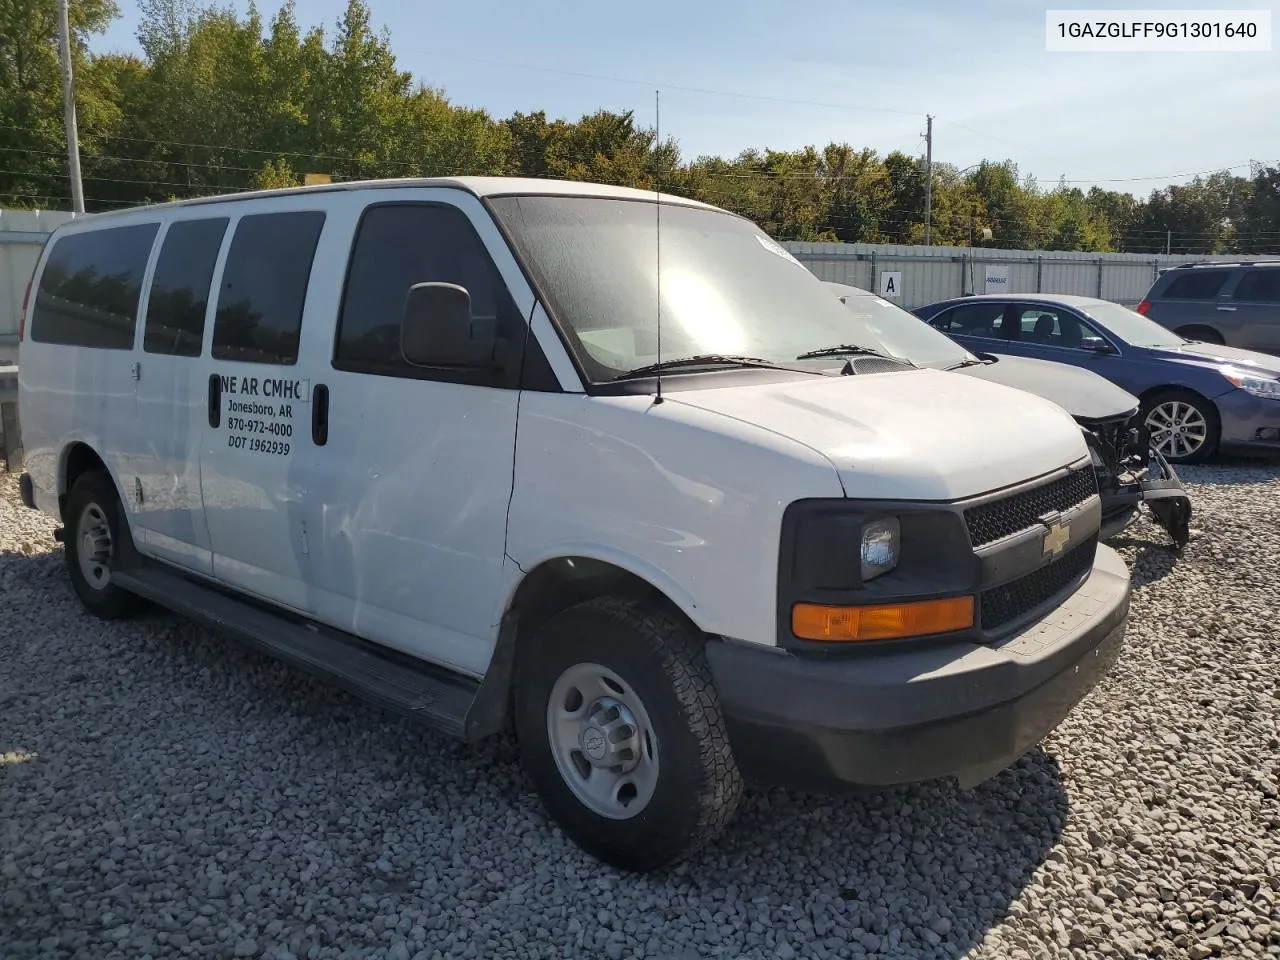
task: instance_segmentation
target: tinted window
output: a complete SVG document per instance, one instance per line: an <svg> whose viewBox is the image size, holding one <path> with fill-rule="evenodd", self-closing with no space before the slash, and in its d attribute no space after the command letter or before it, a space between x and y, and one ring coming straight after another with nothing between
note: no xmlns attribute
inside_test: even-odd
<svg viewBox="0 0 1280 960"><path fill-rule="evenodd" d="M32 341L112 349L132 349L142 280L159 225L153 223L116 227L66 235L54 241L36 292L31 328Z"/></svg>
<svg viewBox="0 0 1280 960"><path fill-rule="evenodd" d="M144 334L145 352L197 357L201 351L206 310L216 261L229 218L177 222L171 225L165 236L150 289Z"/></svg>
<svg viewBox="0 0 1280 960"><path fill-rule="evenodd" d="M1216 270L1200 270L1196 269L1178 275L1160 296L1166 299L1214 299L1222 288L1230 271Z"/></svg>
<svg viewBox="0 0 1280 960"><path fill-rule="evenodd" d="M945 312L933 319L932 325L950 335L976 337L991 339L1003 339L1004 335L1001 331L1004 305L999 303L978 303L959 306Z"/></svg>
<svg viewBox="0 0 1280 960"><path fill-rule="evenodd" d="M1098 333L1073 314L1050 307L1035 306L1020 309L1020 341L1025 342L1067 348L1080 348L1085 338L1098 338Z"/></svg>
<svg viewBox="0 0 1280 960"><path fill-rule="evenodd" d="M212 352L214 358L260 363L291 364L296 362L305 298L314 255L325 216L323 212L307 211L245 216L237 224L222 277L216 314Z"/></svg>
<svg viewBox="0 0 1280 960"><path fill-rule="evenodd" d="M341 368L392 375L424 376L425 371L407 364L400 349L400 318L409 287L420 282L448 282L467 288L474 320L494 326L499 336L519 340L524 323L498 271L465 214L452 207L428 205L391 205L372 207L364 214L355 240L339 320L334 363Z"/></svg>
<svg viewBox="0 0 1280 960"><path fill-rule="evenodd" d="M1280 268L1254 268L1246 272L1237 287L1233 297L1237 300L1272 302L1280 302Z"/></svg>

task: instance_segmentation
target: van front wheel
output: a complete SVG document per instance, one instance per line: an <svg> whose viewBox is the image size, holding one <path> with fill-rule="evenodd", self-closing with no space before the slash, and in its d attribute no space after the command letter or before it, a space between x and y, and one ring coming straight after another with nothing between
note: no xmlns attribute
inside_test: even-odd
<svg viewBox="0 0 1280 960"><path fill-rule="evenodd" d="M550 619L524 647L517 674L516 725L523 763L548 811L576 845L601 860L620 869L644 872L675 864L715 837L734 815L743 785L730 748L719 702L698 632L655 603L605 596L574 606Z"/></svg>
<svg viewBox="0 0 1280 960"><path fill-rule="evenodd" d="M64 514L66 521L65 551L69 577L80 600L90 613L104 620L117 619L134 613L140 605L140 599L112 583L111 572L130 534L112 481L106 471L94 470L81 475L74 483L67 499Z"/></svg>

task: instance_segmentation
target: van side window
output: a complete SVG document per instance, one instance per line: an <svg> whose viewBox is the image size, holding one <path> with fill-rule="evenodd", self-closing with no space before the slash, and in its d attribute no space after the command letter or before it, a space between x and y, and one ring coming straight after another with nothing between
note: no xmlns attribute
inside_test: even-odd
<svg viewBox="0 0 1280 960"><path fill-rule="evenodd" d="M493 383L494 375L427 370L408 364L400 349L400 325L403 306L410 287L418 282L447 282L464 286L470 294L473 319L488 324L517 347L523 342L525 323L477 232L463 212L449 205L421 204L380 204L367 209L357 230L340 311L333 364L335 368L374 374L440 380Z"/></svg>
<svg viewBox="0 0 1280 960"><path fill-rule="evenodd" d="M144 333L143 350L148 353L195 357L201 353L206 312L215 265L229 219L223 218L174 222L165 234L149 294Z"/></svg>
<svg viewBox="0 0 1280 960"><path fill-rule="evenodd" d="M246 215L238 221L222 276L215 319L212 352L214 358L246 362L293 365L297 360L302 318L313 260L325 216L322 210Z"/></svg>
<svg viewBox="0 0 1280 960"><path fill-rule="evenodd" d="M54 240L36 291L30 334L31 341L107 349L130 350L133 346L142 282L159 225L154 222L71 233Z"/></svg>

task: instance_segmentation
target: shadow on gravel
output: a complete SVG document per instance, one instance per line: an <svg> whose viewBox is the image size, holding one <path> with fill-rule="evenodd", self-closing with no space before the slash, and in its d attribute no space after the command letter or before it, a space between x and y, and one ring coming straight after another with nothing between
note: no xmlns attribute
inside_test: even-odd
<svg viewBox="0 0 1280 960"><path fill-rule="evenodd" d="M682 952L629 954L668 960L763 954L743 949L743 925L729 933L704 904L714 902L716 914L740 903L748 925L785 935L796 955L964 958L1002 920L1059 841L1069 806L1056 761L1037 748L1000 775L968 792L942 781L862 795L824 797L763 788L749 789L736 820L717 842L674 871L644 878L612 873L577 850L548 822L518 765L512 738L499 737L472 748L415 727L328 685L157 609L127 623L94 626L102 651L146 649L151 656L129 680L130 696L184 703L206 740L194 745L160 724L148 737L147 750L168 751L183 784L130 784L129 789L186 791L186 799L208 795L208 780L244 783L233 799L247 810L282 802L277 791L307 784L294 820L274 823L289 858L314 837L352 847L327 863L353 880L348 899L375 894L401 905L433 903L456 923L473 924L480 915L501 922L509 892L552 863L556 872L593 877L611 874L619 896L639 910L659 911L690 936ZM32 555L0 553L0 591L27 588L57 599L37 617L91 619L74 605L60 550ZM550 879L557 908L592 925L601 907L596 887ZM208 854L245 852L220 842L227 812L221 794L202 807ZM366 871L381 847L370 837L387 829L401 833L395 877L380 878ZM118 668L108 660L83 666L85 683L108 690ZM514 872L484 880L474 865L514 855ZM473 895L465 921L452 900L434 892L436 883ZM441 856L440 839L457 830L471 831L452 854ZM93 753L95 770L114 772L113 752L104 745ZM145 838L170 854L185 843L151 833ZM244 754L231 741L240 736L263 739L254 753ZM189 895L204 900L207 879L190 879ZM220 916L238 917L243 909L216 899ZM50 698L70 678L55 668ZM306 922L286 914L282 921L297 932ZM95 715L119 694L109 693L93 705ZM142 750L142 743L130 739L116 749ZM550 943L563 950L559 926ZM268 780L253 784L259 766ZM38 883L27 891L38 902Z"/></svg>
<svg viewBox="0 0 1280 960"><path fill-rule="evenodd" d="M853 933L836 939L823 923L798 921L799 932L834 956L844 941L858 958L860 950L897 956L965 957L1002 919L1058 843L1068 815L1068 800L1056 761L1038 747L995 778L967 792L943 781L863 794L834 797L803 795L784 790L749 790L738 817L717 844L677 871L704 888L723 885L725 875L754 879L740 882L739 899L791 920L811 915L837 917ZM780 889L773 877L807 875L814 879L805 889ZM814 909L818 902L835 899L834 909Z"/></svg>
<svg viewBox="0 0 1280 960"><path fill-rule="evenodd" d="M1234 486L1254 484L1280 479L1280 456L1236 456L1218 455L1203 464L1183 465L1175 468L1180 478L1187 483L1215 486Z"/></svg>
<svg viewBox="0 0 1280 960"><path fill-rule="evenodd" d="M1159 581L1174 572L1185 553L1180 554L1176 547L1167 543L1152 542L1152 540L1141 536L1120 536L1108 541L1108 545L1118 550L1127 550L1132 548L1135 552L1130 563L1130 578L1133 588L1140 589Z"/></svg>

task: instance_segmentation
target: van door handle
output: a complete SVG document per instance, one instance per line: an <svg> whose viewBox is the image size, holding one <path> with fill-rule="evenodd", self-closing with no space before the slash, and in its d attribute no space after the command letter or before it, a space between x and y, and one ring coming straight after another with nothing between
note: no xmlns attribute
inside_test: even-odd
<svg viewBox="0 0 1280 960"><path fill-rule="evenodd" d="M221 377L217 374L210 374L208 382L208 422L211 428L217 428L220 423L221 393Z"/></svg>
<svg viewBox="0 0 1280 960"><path fill-rule="evenodd" d="M312 440L318 446L326 445L328 433L329 405L329 391L326 384L316 384L313 389L312 402Z"/></svg>
<svg viewBox="0 0 1280 960"><path fill-rule="evenodd" d="M1234 306L1220 306L1216 307L1218 311L1229 312L1234 312L1237 308Z"/></svg>

